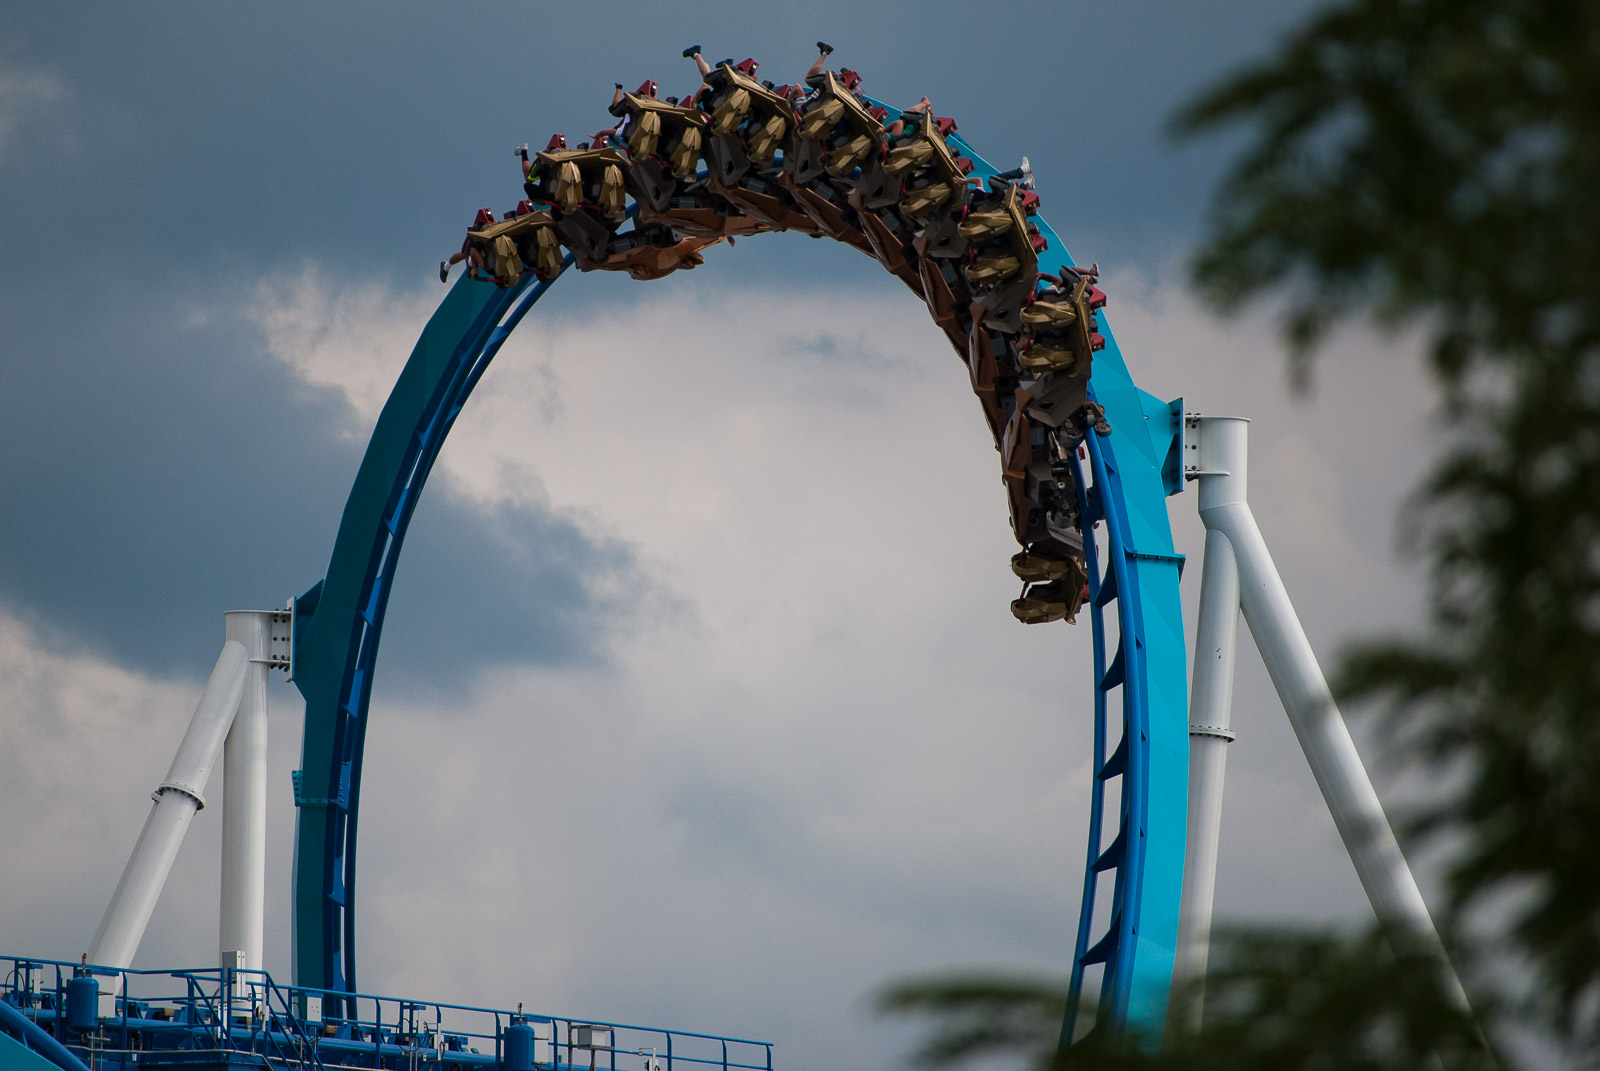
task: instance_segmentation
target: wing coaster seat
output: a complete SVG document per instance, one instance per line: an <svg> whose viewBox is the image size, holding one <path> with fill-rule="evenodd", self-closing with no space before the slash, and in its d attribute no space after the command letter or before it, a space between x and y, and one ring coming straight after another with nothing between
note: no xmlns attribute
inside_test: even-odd
<svg viewBox="0 0 1600 1071"><path fill-rule="evenodd" d="M1019 362L1025 367L1042 371L1071 371L1080 365L1086 369L1093 352L1103 347L1104 339L1095 329L1094 311L1105 305L1105 295L1085 275L1053 285L1020 311L1020 319L1027 336Z"/></svg>
<svg viewBox="0 0 1600 1071"><path fill-rule="evenodd" d="M531 203L525 200L505 220L473 232L482 241L492 244L496 277L515 281L524 266L546 280L560 272L563 258L552 217L547 212L533 210ZM517 262L515 271L502 270L511 266L509 262L514 257Z"/></svg>
<svg viewBox="0 0 1600 1071"><path fill-rule="evenodd" d="M619 106L628 119L627 134L628 155L632 162L630 187L638 201L662 212L681 186L694 182L698 172L705 141L706 119L699 111L636 93L624 94Z"/></svg>
<svg viewBox="0 0 1600 1071"><path fill-rule="evenodd" d="M796 156L802 167L791 168L791 177L803 185L814 177L819 161L821 170L836 177L847 177L874 155L882 153L884 137L882 123L854 93L850 91L834 72L826 71L817 96L810 102L802 115L797 134L800 142L808 143L820 149L820 159L803 149Z"/></svg>
<svg viewBox="0 0 1600 1071"><path fill-rule="evenodd" d="M616 148L604 147L582 150L541 151L537 155L538 162L549 176L549 198L568 214L586 206L613 220L620 220L626 212L625 171L629 165L628 159Z"/></svg>
<svg viewBox="0 0 1600 1071"><path fill-rule="evenodd" d="M476 224L467 230L468 240L478 251L484 265L492 271L493 280L499 287L510 287L518 281L525 270L548 270L552 275L559 270L562 259L553 229L551 217L546 213L532 211L531 202L523 201L515 211L499 222ZM550 266L548 256L541 267L538 254L542 242L554 251L554 267Z"/></svg>

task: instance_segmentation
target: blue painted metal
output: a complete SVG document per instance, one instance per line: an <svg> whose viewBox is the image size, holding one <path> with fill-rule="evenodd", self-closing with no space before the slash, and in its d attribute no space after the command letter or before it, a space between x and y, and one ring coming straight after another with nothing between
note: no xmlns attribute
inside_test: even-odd
<svg viewBox="0 0 1600 1071"><path fill-rule="evenodd" d="M84 973L74 976L66 985L66 1006L67 1024L70 1029L81 1031L92 1031L96 1024L99 995L99 982L94 976Z"/></svg>
<svg viewBox="0 0 1600 1071"><path fill-rule="evenodd" d="M1164 1028L1176 947L1186 833L1188 759L1187 658L1178 585L1182 560L1175 552L1164 499L1181 488L1181 414L1181 403L1164 403L1136 387L1102 309L1096 316L1107 345L1094 358L1091 395L1105 409L1112 434L1087 439L1094 489L1084 503L1086 551L1097 543L1088 521L1099 518L1105 524L1105 573L1091 578L1092 635L1094 642L1095 759L1085 880L1070 985L1071 1003L1062 1031L1063 1047L1073 1039L1086 967L1103 963L1096 1028L1129 1036L1148 1050L1158 1049ZM1049 244L1039 267L1053 274L1074 263L1056 232L1041 218L1034 220ZM1103 847L1104 794L1112 778L1121 778L1116 832ZM975 163L974 175L987 177L998 172L957 134L948 140ZM1118 744L1109 757L1108 697L1120 692ZM1099 886L1107 872L1114 874L1106 922L1095 926ZM1117 650L1107 660L1104 609L1115 607Z"/></svg>
<svg viewBox="0 0 1600 1071"><path fill-rule="evenodd" d="M300 771L295 771L296 831L293 970L296 982L330 990L355 990L355 875L361 776L370 697L383 622L406 530L438 453L468 395L513 328L548 288L548 284L527 282L506 290L460 278L429 321L381 413L342 518L327 576L296 601L295 681L308 703Z"/></svg>
<svg viewBox="0 0 1600 1071"><path fill-rule="evenodd" d="M6 1016L4 1012L0 1010L0 1071L59 1071L59 1066L26 1045L4 1029ZM80 1061L73 1071L90 1071Z"/></svg>
<svg viewBox="0 0 1600 1071"><path fill-rule="evenodd" d="M84 1061L12 1004L0 997L0 1041L7 1046L0 1054L0 1067L8 1071L43 1068L64 1071L90 1071Z"/></svg>
<svg viewBox="0 0 1600 1071"><path fill-rule="evenodd" d="M0 1071L13 1071L8 1055L40 1053L52 1062L14 1060L18 1071L88 1071L87 1057L98 1071L135 1071L171 1068L189 1071L220 1071L241 1066L322 1071L332 1068L365 1068L374 1071L576 1071L589 1067L589 1050L582 1045L582 1027L600 1027L612 1043L598 1063L607 1071L648 1071L647 1052L666 1053L662 1071L773 1071L772 1043L739 1038L354 993L280 986L265 972L212 969L196 971L95 970L118 994L113 1015L96 1019L89 1032L68 1024L65 993L77 965L52 961L0 959ZM307 996L322 998L323 1016L306 1018ZM12 1038L27 1039L28 1049L6 1047Z"/></svg>
<svg viewBox="0 0 1600 1071"><path fill-rule="evenodd" d="M1164 1024L1175 948L1184 847L1187 788L1187 664L1177 584L1180 559L1174 552L1164 499L1173 483L1169 407L1136 388L1102 312L1098 324L1108 344L1095 359L1091 393L1105 409L1113 433L1089 443L1094 479L1093 507L1106 524L1106 573L1094 581L1096 772L1090 852L1073 972L1075 994L1086 966L1104 962L1098 1024L1156 1046ZM426 327L378 421L345 510L326 579L297 600L296 678L308 704L298 795L293 972L297 983L337 991L355 987L354 925L356 833L368 706L383 618L406 527L444 438L488 362L548 285L500 290L462 278ZM1114 776L1122 777L1117 833L1103 851L1100 846L1104 785ZM1108 759L1103 754L1109 693L1120 689L1120 748ZM1097 874L1114 871L1109 927L1095 928ZM1059 238L1041 218L1037 224L1050 245L1040 268L1056 272L1072 262ZM1103 606L1115 603L1119 652L1106 662ZM954 147L974 160L979 177L997 172L962 140L953 136ZM1075 1007L1062 1033L1070 1040Z"/></svg>

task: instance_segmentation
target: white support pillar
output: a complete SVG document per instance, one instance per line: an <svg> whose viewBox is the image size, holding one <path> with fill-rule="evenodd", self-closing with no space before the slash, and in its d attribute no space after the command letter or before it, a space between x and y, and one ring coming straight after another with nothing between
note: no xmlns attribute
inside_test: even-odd
<svg viewBox="0 0 1600 1071"><path fill-rule="evenodd" d="M240 703L249 666L249 656L244 644L230 638L224 645L169 771L153 794L154 804L87 953L89 963L121 968L129 967L194 813L204 806L202 793Z"/></svg>
<svg viewBox="0 0 1600 1071"><path fill-rule="evenodd" d="M1226 535L1219 531L1206 531L1190 703L1190 768L1187 843L1174 981L1180 989L1171 1022L1179 1032L1196 1032L1201 1024L1218 855L1227 746L1232 741L1231 714L1240 594L1238 564ZM1218 497L1234 494L1243 499L1246 481L1245 458L1213 458L1217 437L1203 432L1203 418L1189 418L1190 450L1196 461L1187 474L1198 481L1201 513ZM1221 486L1218 477L1229 477Z"/></svg>
<svg viewBox="0 0 1600 1071"><path fill-rule="evenodd" d="M224 792L219 925L219 965L226 968L263 969L267 788L267 684L271 664L270 640L273 611L232 611L225 614L227 640L241 644L249 658L239 710L226 737L224 752Z"/></svg>
<svg viewBox="0 0 1600 1071"><path fill-rule="evenodd" d="M1201 517L1209 537L1216 532L1225 536L1236 559L1243 615L1378 920L1396 942L1434 954L1464 1008L1466 997L1445 953L1426 906L1274 564L1244 495L1248 422L1241 418L1201 417L1198 432L1208 474L1202 474Z"/></svg>

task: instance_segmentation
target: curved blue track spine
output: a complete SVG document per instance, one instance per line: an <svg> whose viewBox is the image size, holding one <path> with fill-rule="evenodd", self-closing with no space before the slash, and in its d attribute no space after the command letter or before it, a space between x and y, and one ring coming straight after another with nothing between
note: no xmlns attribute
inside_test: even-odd
<svg viewBox="0 0 1600 1071"><path fill-rule="evenodd" d="M470 393L510 332L549 286L527 283L504 291L462 280L447 296L425 330L380 418L345 510L327 578L296 601L296 681L307 701L306 733L296 785L297 822L295 870L294 971L322 989L355 989L354 890L360 787L370 696L383 622L405 535L424 485L446 437ZM457 335L447 350L440 340Z"/></svg>
<svg viewBox="0 0 1600 1071"><path fill-rule="evenodd" d="M1164 499L1174 490L1175 410L1135 386L1102 311L1098 324L1108 343L1093 365L1092 395L1104 407L1113 432L1087 441L1092 481L1078 480L1091 573L1095 737L1089 854L1071 972L1072 1007L1062 1028L1063 1045L1082 1033L1078 1004L1088 967L1102 965L1094 1029L1135 1038L1146 1048L1159 1047L1171 982L1183 864L1187 792L1187 663L1178 590L1179 558L1174 552ZM428 323L380 416L344 512L327 576L296 601L295 679L308 704L301 771L297 772L293 974L296 985L344 991L355 990L355 864L361 776L371 690L383 620L407 526L445 438L483 372L512 330L553 283L528 283L503 290L460 278ZM1104 846L1105 795L1112 779L1120 779L1116 833ZM1055 273L1072 263L1056 233L1038 220L1058 264L1039 266ZM985 178L997 171L954 135L950 139ZM1107 607L1113 607L1118 649L1107 658ZM1110 755L1112 694L1118 692L1116 746ZM1103 572L1093 526L1104 522ZM1105 874L1114 875L1108 903L1099 894Z"/></svg>
<svg viewBox="0 0 1600 1071"><path fill-rule="evenodd" d="M1178 584L1183 559L1175 553L1165 499L1179 489L1181 404L1163 402L1136 387L1103 310L1096 317L1107 345L1094 359L1090 395L1105 408L1112 434L1086 437L1093 482L1078 478L1085 547L1091 573L1095 740L1088 853L1062 1041L1063 1048L1079 1034L1080 1002L1087 968L1102 964L1100 992L1093 1012L1096 1029L1131 1037L1148 1050L1158 1049L1164 1029L1176 947L1186 834L1188 777L1187 657ZM1034 220L1049 245L1039 267L1055 274L1074 263L1060 238L1043 218ZM1104 798L1112 778L1121 778L1115 835L1103 846ZM998 171L956 134L947 139L975 162L974 176L988 177ZM1118 649L1107 657L1106 607L1114 606ZM1109 873L1113 880L1105 921L1097 923L1101 881ZM1118 691L1117 747L1105 755L1111 737L1110 697ZM1104 573L1098 572L1094 523L1105 525Z"/></svg>

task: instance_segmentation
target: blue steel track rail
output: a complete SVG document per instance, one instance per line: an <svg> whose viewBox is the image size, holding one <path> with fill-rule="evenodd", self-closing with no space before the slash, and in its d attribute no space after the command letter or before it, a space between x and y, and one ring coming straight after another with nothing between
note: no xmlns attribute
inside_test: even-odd
<svg viewBox="0 0 1600 1071"><path fill-rule="evenodd" d="M1181 490L1181 402L1164 402L1136 387L1103 309L1095 315L1107 344L1094 358L1090 394L1105 410L1112 434L1085 436L1092 481L1076 475L1090 581L1093 658L1094 757L1086 866L1061 1044L1064 1049L1092 1022L1097 1031L1130 1035L1147 1048L1158 1048L1164 1028L1176 948L1186 833L1188 773L1188 668L1179 591L1182 558L1175 552L1165 498ZM1034 221L1049 244L1039 269L1055 274L1074 263L1059 236L1041 216ZM975 163L974 175L987 178L998 171L957 134L948 140ZM1094 1006L1081 1004L1086 972L1098 964L1102 977ZM1113 779L1119 782L1114 834L1105 838L1106 801ZM1108 623L1115 624L1116 650L1107 658ZM1104 523L1104 555L1099 554L1096 523ZM1110 897L1102 900L1101 886L1110 878ZM1113 696L1117 698L1116 721L1111 718Z"/></svg>
<svg viewBox="0 0 1600 1071"><path fill-rule="evenodd" d="M1176 442L1182 412L1136 388L1102 310L1097 316L1107 346L1094 358L1091 394L1105 409L1112 433L1086 438L1090 480L1078 479L1090 576L1093 647L1094 764L1087 864L1071 973L1072 1002L1061 1032L1063 1047L1090 1029L1131 1037L1148 1049L1159 1045L1171 983L1184 853L1187 788L1187 663L1178 590L1181 560L1174 552L1164 498L1178 489ZM501 289L461 277L432 315L381 413L345 507L326 577L296 600L295 680L307 703L301 769L295 776L297 819L294 876L293 972L295 984L337 991L355 991L356 842L365 736L383 621L407 526L444 440L479 379L512 330L556 280L534 284L531 274L515 287ZM1072 262L1059 238L1042 218L1035 221L1050 245L1039 270L1055 273ZM979 178L997 173L961 137L950 136L951 144L974 160ZM1099 966L1101 984L1094 1006L1079 1006L1089 969ZM1119 782L1112 835L1104 836L1111 782ZM1108 625L1114 626L1117 648L1107 657ZM1091 522L1104 523L1102 547Z"/></svg>

